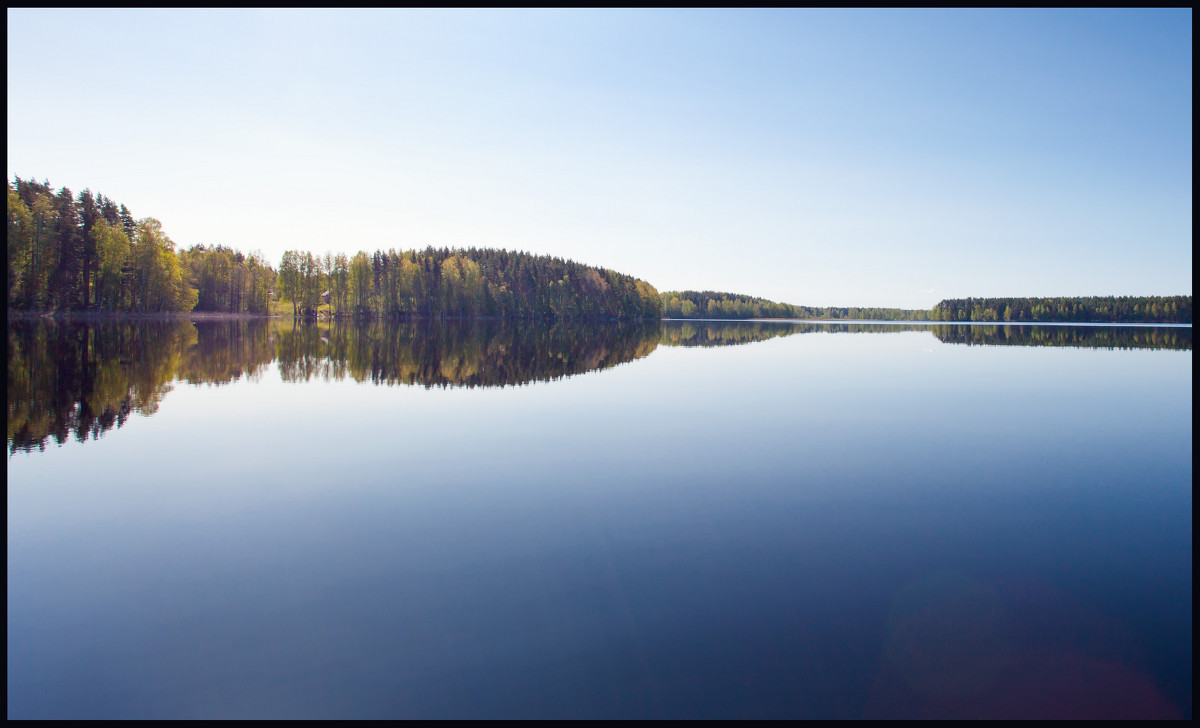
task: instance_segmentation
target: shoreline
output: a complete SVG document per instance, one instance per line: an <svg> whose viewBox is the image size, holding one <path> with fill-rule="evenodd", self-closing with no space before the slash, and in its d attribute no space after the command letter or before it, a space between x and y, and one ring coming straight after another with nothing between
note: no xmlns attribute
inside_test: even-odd
<svg viewBox="0 0 1200 728"><path fill-rule="evenodd" d="M217 312L139 312L117 311L16 311L8 310L8 320L100 321L119 320L154 321L215 321L289 319L313 322L347 322L359 320L348 316L295 317L279 314L264 314ZM717 323L727 322L760 323L801 323L927 325L1062 326L1128 326L1139 327L1156 326L1191 327L1192 323L1150 322L1112 322L1016 321L995 322L985 321L880 320L860 319L732 318L664 318L658 319L642 319L675 322ZM555 319L484 317L443 317L438 320L446 321L480 320L545 321ZM374 317L366 320L435 320L424 316ZM564 319L582 324L585 320Z"/></svg>

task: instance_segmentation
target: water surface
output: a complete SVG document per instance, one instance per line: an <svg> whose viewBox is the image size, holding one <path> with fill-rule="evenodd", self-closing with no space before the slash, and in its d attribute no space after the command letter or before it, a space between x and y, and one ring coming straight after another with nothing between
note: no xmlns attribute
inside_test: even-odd
<svg viewBox="0 0 1200 728"><path fill-rule="evenodd" d="M9 325L8 717L1191 717L1191 328L675 322L577 327L494 322L323 326L246 321Z"/></svg>

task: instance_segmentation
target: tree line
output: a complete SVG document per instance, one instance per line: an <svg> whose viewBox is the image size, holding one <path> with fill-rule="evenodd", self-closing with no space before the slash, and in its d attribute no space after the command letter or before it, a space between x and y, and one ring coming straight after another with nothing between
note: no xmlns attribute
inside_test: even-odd
<svg viewBox="0 0 1200 728"><path fill-rule="evenodd" d="M225 246L194 245L179 251L155 218L136 219L125 205L85 189L76 196L66 186L55 192L49 183L15 177L8 185L8 306L14 311L77 311L270 313L272 299L291 303L293 316L314 316L323 304L330 315L359 317L483 317L585 320L659 318L662 310L658 292L649 283L624 274L555 257L503 250L427 248L423 251L383 251L317 255L306 251L287 250L276 270L257 252L248 255Z"/></svg>
<svg viewBox="0 0 1200 728"><path fill-rule="evenodd" d="M286 251L277 272L281 299L292 303L294 316L314 315L323 301L327 303L332 316L362 318L424 317L429 318L468 318L479 317L596 320L659 318L662 312L657 290L645 281L604 268L598 268L555 257L495 249L426 248L422 251L377 250L369 255L361 250L352 257L342 254L318 256L302 251Z"/></svg>
<svg viewBox="0 0 1200 728"><path fill-rule="evenodd" d="M796 319L965 322L1152 323L1192 323L1192 296L1141 296L943 299L931 310L872 307L813 307L782 303L739 294L709 291L670 291L661 294L663 316L667 318L702 319L792 318Z"/></svg>
<svg viewBox="0 0 1200 728"><path fill-rule="evenodd" d="M126 206L85 188L77 197L65 186L55 193L48 183L17 179L8 185L8 304L11 310L58 310L189 311L195 304L195 290L188 285L173 243L164 233L160 222L152 218L135 220Z"/></svg>
<svg viewBox="0 0 1200 728"><path fill-rule="evenodd" d="M985 298L943 299L931 311L931 320L940 321L1008 322L1151 323L1192 323L1192 296L1055 297L1049 298Z"/></svg>
<svg viewBox="0 0 1200 728"><path fill-rule="evenodd" d="M259 252L247 256L227 247L198 245L179 251L156 218L135 219L128 207L87 188L75 196L66 186L55 192L48 182L16 178L8 184L8 300L10 310L39 311L174 312L203 311L266 314L275 272Z"/></svg>
<svg viewBox="0 0 1200 728"><path fill-rule="evenodd" d="M197 289L196 311L265 315L269 313L271 296L276 286L276 272L258 251L245 256L241 251L220 245L213 246L195 245L181 252L181 262L189 275L188 282Z"/></svg>
<svg viewBox="0 0 1200 728"><path fill-rule="evenodd" d="M687 290L661 293L663 316L667 318L718 319L776 318L849 320L929 320L930 311L877 307L813 307L776 302L761 298L724 292Z"/></svg>
<svg viewBox="0 0 1200 728"><path fill-rule="evenodd" d="M944 299L930 310L871 307L808 307L726 292L688 290L659 293L651 284L631 276L555 257L495 249L434 248L316 255L299 250L286 251L276 270L257 251L247 255L230 247L197 245L179 251L156 218L136 219L125 205L85 189L76 196L66 186L55 192L49 183L15 177L8 185L8 306L12 311L209 312L268 315L274 301L290 305L294 317L313 317L320 309L332 316L362 318L495 318L589 320L668 318L703 319L791 318L795 319L998 322L1191 323L1191 296Z"/></svg>

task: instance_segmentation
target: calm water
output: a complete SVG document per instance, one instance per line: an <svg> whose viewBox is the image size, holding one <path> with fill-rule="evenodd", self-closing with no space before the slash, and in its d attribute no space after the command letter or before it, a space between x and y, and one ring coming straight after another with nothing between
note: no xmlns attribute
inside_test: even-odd
<svg viewBox="0 0 1200 728"><path fill-rule="evenodd" d="M319 326L253 322L70 325L10 323L8 357L8 717L1120 717L1192 716L1192 328L667 323L583 328L496 324Z"/></svg>

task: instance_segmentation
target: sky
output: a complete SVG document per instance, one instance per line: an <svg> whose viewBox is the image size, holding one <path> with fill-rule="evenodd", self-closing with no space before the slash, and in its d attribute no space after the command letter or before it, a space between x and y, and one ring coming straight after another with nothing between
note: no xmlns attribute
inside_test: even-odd
<svg viewBox="0 0 1200 728"><path fill-rule="evenodd" d="M930 307L943 298L976 296L1190 295L1192 289L1192 10L158 10L8 9L8 175L107 195L140 217L156 217L178 247L219 244L262 253L277 265L285 249L346 252L435 247L495 247L558 256L640 277L662 290L732 291L800 305Z"/></svg>

